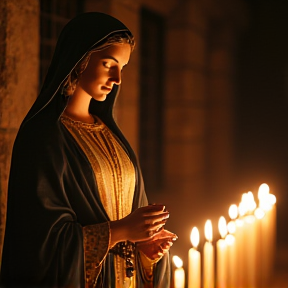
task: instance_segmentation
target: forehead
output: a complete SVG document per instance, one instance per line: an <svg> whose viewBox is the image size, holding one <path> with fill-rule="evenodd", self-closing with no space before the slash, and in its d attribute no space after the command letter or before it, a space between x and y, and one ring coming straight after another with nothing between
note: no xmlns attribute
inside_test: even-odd
<svg viewBox="0 0 288 288"><path fill-rule="evenodd" d="M131 48L130 44L124 43L120 43L118 44L114 44L100 51L98 51L92 54L91 57L101 59L110 59L120 64L125 64L129 62L131 52Z"/></svg>

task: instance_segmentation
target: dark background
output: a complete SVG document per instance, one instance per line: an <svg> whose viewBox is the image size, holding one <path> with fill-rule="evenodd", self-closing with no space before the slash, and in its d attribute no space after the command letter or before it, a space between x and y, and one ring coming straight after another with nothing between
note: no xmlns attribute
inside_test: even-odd
<svg viewBox="0 0 288 288"><path fill-rule="evenodd" d="M288 179L287 175L288 167L288 39L288 1L276 0L247 0L248 14L248 22L239 39L236 56L236 64L237 68L236 83L235 115L236 119L235 140L235 187L240 190L245 191L251 190L256 191L261 183L266 182L271 187L271 192L277 196L277 246L287 247L288 241L288 226L286 222L288 217Z"/></svg>

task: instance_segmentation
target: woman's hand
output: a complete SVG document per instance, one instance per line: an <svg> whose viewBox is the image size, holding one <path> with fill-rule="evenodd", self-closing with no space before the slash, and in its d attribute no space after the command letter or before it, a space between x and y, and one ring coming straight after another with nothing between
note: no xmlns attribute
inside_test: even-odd
<svg viewBox="0 0 288 288"><path fill-rule="evenodd" d="M146 241L155 237L159 232L166 222L169 217L169 212L165 211L165 206L153 204L143 207L137 209L122 219L110 222L111 236L111 241L110 243L111 247L120 241L124 241L128 240L132 242Z"/></svg>
<svg viewBox="0 0 288 288"><path fill-rule="evenodd" d="M162 258L164 254L168 252L174 241L178 238L177 235L167 230L162 229L159 233L155 234L152 238L146 241L139 242L135 243L137 244L137 249L143 252L146 256L152 260L154 260Z"/></svg>

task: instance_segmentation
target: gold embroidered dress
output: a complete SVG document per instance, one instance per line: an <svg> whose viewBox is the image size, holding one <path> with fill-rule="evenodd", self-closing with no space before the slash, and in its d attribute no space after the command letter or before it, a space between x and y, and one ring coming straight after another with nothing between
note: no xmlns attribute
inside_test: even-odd
<svg viewBox="0 0 288 288"><path fill-rule="evenodd" d="M135 171L133 165L121 144L113 134L102 121L98 118L95 124L85 123L73 120L66 116L62 115L61 120L62 122L80 146L90 162L94 172L102 204L111 221L120 219L131 213L133 199L135 186ZM108 252L110 239L109 223L90 225L83 228L86 277L86 286L90 288L99 275L101 268L101 264ZM124 260L115 254L116 287L134 287L135 274L129 286L130 280L125 279L125 265ZM97 246L97 251L94 250Z"/></svg>

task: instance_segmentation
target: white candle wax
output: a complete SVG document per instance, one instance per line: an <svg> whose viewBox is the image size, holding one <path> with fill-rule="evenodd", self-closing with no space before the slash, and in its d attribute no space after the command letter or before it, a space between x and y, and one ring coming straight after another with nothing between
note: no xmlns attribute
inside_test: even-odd
<svg viewBox="0 0 288 288"><path fill-rule="evenodd" d="M217 241L217 262L216 267L217 271L216 278L217 288L226 288L227 286L227 246L224 239L221 239Z"/></svg>
<svg viewBox="0 0 288 288"><path fill-rule="evenodd" d="M189 249L189 261L188 288L200 288L201 286L201 267L200 252L195 249L196 248L193 248Z"/></svg>
<svg viewBox="0 0 288 288"><path fill-rule="evenodd" d="M212 243L212 236L213 234L212 229L212 225L211 220L207 220L205 226L205 236L208 241L204 244L204 252L203 250L204 261L203 266L204 264L203 273L203 287L206 288L213 288L214 286L214 249Z"/></svg>
<svg viewBox="0 0 288 288"><path fill-rule="evenodd" d="M177 288L184 288L185 286L185 272L183 268L181 266L180 268L176 268L174 272L174 287Z"/></svg>
<svg viewBox="0 0 288 288"><path fill-rule="evenodd" d="M227 286L227 276L228 278L227 271L227 245L224 239L227 234L227 225L226 220L222 215L219 219L218 226L221 239L217 241L216 248L216 287L219 288L226 288Z"/></svg>
<svg viewBox="0 0 288 288"><path fill-rule="evenodd" d="M176 267L177 267L174 272L174 288L184 288L185 286L185 272L183 268L182 269L183 262L177 255L173 256L173 261Z"/></svg>
<svg viewBox="0 0 288 288"><path fill-rule="evenodd" d="M189 258L188 267L188 288L200 288L201 286L201 261L200 252L196 249L199 243L200 238L198 228L194 226L191 232L190 239L193 247L189 251L188 260Z"/></svg>
<svg viewBox="0 0 288 288"><path fill-rule="evenodd" d="M204 265L203 278L204 288L213 288L214 286L214 249L212 243L208 242L207 241L204 245Z"/></svg>

